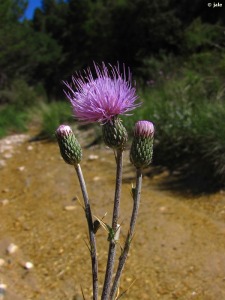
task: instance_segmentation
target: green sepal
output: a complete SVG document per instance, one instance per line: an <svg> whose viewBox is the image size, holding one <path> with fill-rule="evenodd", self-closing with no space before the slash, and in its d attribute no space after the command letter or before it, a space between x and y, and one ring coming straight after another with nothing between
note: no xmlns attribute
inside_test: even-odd
<svg viewBox="0 0 225 300"><path fill-rule="evenodd" d="M138 168L143 168L149 166L152 161L153 151L153 138L151 137L145 138L147 137L137 137L135 136L132 143L130 153L130 160L135 167Z"/></svg>
<svg viewBox="0 0 225 300"><path fill-rule="evenodd" d="M116 117L102 125L103 139L106 145L111 148L116 149L124 149L128 139L128 136L126 128L123 126L122 121L122 120Z"/></svg>

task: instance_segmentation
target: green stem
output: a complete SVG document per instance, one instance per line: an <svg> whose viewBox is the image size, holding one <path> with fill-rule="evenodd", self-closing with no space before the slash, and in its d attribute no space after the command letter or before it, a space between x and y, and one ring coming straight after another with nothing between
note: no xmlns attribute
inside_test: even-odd
<svg viewBox="0 0 225 300"><path fill-rule="evenodd" d="M98 269L97 252L95 235L93 227L93 222L91 210L87 191L86 186L83 175L82 170L79 164L78 164L74 166L78 177L82 193L84 201L85 212L88 225L89 235L90 245L90 249L92 266L92 270L93 290L93 300L97 300L98 298Z"/></svg>
<svg viewBox="0 0 225 300"><path fill-rule="evenodd" d="M114 200L114 205L112 221L112 230L114 234L116 233L117 229L120 205L120 199L122 183L122 177L123 155L123 151L122 149L118 149L116 155L117 166L116 177L115 195ZM111 237L109 247L107 264L105 278L102 295L102 300L108 300L109 296L111 283L112 279L116 250L116 241L112 238Z"/></svg>
<svg viewBox="0 0 225 300"><path fill-rule="evenodd" d="M134 235L134 231L139 209L140 203L141 188L142 182L142 172L141 168L137 168L136 171L136 185L134 197L132 214L130 224L129 232L128 232L126 240L123 251L119 259L119 262L117 270L113 284L110 294L110 298L108 299L112 300L116 298L115 297L118 287L120 278L123 271L128 254L129 253L130 245Z"/></svg>

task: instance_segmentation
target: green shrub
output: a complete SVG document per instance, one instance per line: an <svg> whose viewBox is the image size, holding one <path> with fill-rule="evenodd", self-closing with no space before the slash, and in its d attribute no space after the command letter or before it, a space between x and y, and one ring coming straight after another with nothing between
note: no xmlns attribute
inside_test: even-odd
<svg viewBox="0 0 225 300"><path fill-rule="evenodd" d="M23 79L18 78L13 80L10 86L11 87L5 87L5 89L1 90L0 95L0 103L5 103L13 105L14 107L18 107L18 109L23 110L27 108L35 105L46 96L42 86L38 83L36 87L29 86Z"/></svg>
<svg viewBox="0 0 225 300"><path fill-rule="evenodd" d="M60 124L65 123L70 123L73 121L72 112L71 108L69 103L65 102L53 102L48 104L44 103L43 103L36 108L33 113L37 116L38 114L38 118L41 119L41 128L40 137L42 138L55 139L54 135L55 131Z"/></svg>
<svg viewBox="0 0 225 300"><path fill-rule="evenodd" d="M197 18L185 29L184 34L184 40L185 52L189 55L191 54L189 53L194 53L199 50L203 51L201 50L211 49L222 44L224 39L223 34L224 28L218 24L215 24L203 23L200 18Z"/></svg>
<svg viewBox="0 0 225 300"><path fill-rule="evenodd" d="M27 112L23 111L17 109L17 107L10 105L8 105L0 109L0 137L2 137L6 135L11 133L22 132L27 130L27 123L29 119Z"/></svg>
<svg viewBox="0 0 225 300"><path fill-rule="evenodd" d="M225 128L224 124L225 116L225 87L221 76L209 76L200 69L192 69L187 62L181 66L176 75L169 79L166 78L158 85L146 88L139 92L143 105L135 111L134 115L129 118L124 118L124 124L131 133L134 123L139 119L144 119L153 121L156 129L155 140L154 159L154 163L168 167L171 172L175 170L186 176L194 178L200 178L206 183L210 182L214 186L220 186L225 184ZM213 69L217 70L219 64L215 64Z"/></svg>

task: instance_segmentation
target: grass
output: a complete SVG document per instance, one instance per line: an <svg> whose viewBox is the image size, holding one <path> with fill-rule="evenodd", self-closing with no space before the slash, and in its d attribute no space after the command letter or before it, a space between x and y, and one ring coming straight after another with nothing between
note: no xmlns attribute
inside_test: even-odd
<svg viewBox="0 0 225 300"><path fill-rule="evenodd" d="M8 134L13 133L23 132L27 130L27 126L29 118L28 114L24 111L22 111L18 110L18 108L12 105L8 105L3 107L0 109L0 138L1 138Z"/></svg>
<svg viewBox="0 0 225 300"><path fill-rule="evenodd" d="M30 124L37 124L38 127L40 127L40 133L38 138L45 139L54 139L54 133L56 129L60 124L65 123L72 123L73 121L72 113L70 105L65 101L59 101L55 102L48 103L44 102L39 102L37 105L26 108L18 108L18 105L16 106L12 104L6 105L0 109L0 137L3 137L8 134L23 132L28 129Z"/></svg>
<svg viewBox="0 0 225 300"><path fill-rule="evenodd" d="M69 124L73 122L72 111L69 103L65 101L56 101L58 102L46 103L41 103L39 106L35 107L32 113L40 120L41 124L41 128L39 136L39 138L46 138L52 140L56 139L54 134L58 126L64 123Z"/></svg>

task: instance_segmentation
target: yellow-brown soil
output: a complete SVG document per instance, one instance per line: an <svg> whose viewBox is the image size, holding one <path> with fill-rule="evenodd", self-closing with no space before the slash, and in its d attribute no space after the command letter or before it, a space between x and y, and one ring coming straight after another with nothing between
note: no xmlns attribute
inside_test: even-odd
<svg viewBox="0 0 225 300"><path fill-rule="evenodd" d="M11 150L3 149L6 140L1 143L0 196L0 273L0 284L7 285L3 300L27 300L31 299L46 300L83 299L79 297L81 285L87 300L91 298L91 273L89 251L85 243L87 239L87 226L83 210L79 202L82 198L75 172L72 166L66 165L60 157L57 143L37 142L31 143L24 141L14 144L11 158L9 154ZM160 183L170 175L165 173L151 178L144 176L143 181L140 212L130 253L121 282L120 292L131 286L123 299L170 300L176 299L183 300L195 299L204 300L221 300L225 298L225 194L219 193L213 195L193 197L176 193L162 188ZM112 151L103 147L85 149L81 164L86 182L94 215L101 217L107 212L104 221L110 223L114 191L115 160ZM131 183L135 183L135 170L130 164L127 150L125 156L120 221L122 225L121 246L127 232L132 204L130 193ZM108 249L107 234L102 228L97 234L97 241L99 265L99 284L101 290L103 281ZM19 247L15 253L7 254L7 248L12 243ZM27 270L24 265L27 261L33 264L32 270ZM89 155L97 155L97 158Z"/></svg>

